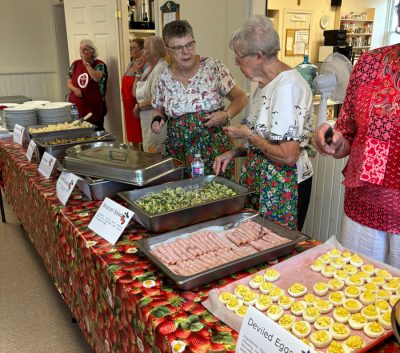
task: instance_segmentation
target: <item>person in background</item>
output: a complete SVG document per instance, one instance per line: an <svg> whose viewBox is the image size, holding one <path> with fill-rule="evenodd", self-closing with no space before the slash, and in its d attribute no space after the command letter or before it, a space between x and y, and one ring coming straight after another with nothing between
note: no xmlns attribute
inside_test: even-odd
<svg viewBox="0 0 400 353"><path fill-rule="evenodd" d="M137 144L142 143L142 136L141 131L140 118L134 115L133 110L137 102L132 90L134 83L137 78L141 77L143 66L140 58L142 57L143 53L144 40L141 38L135 38L130 41L130 58L131 60L122 79L122 84L121 91L125 117L126 135L128 141Z"/></svg>
<svg viewBox="0 0 400 353"><path fill-rule="evenodd" d="M400 129L399 121L400 111L400 86L399 82L400 62L400 43L369 51L363 54L354 67L348 84L345 98L333 131L332 140L327 142L325 136L331 125L325 123L318 127L314 136L314 145L322 154L332 156L337 159L349 157L343 172L345 189L344 204L344 214L342 226L341 242L347 248L369 256L379 261L386 262L400 269ZM396 5L397 11L400 26L399 5Z"/></svg>
<svg viewBox="0 0 400 353"><path fill-rule="evenodd" d="M196 43L191 25L186 20L178 20L168 23L163 30L163 37L169 54L171 58L171 64L161 75L155 90L152 103L154 108L152 128L155 133L166 130L162 128L167 122L167 154L190 165L194 158L195 154L199 153L205 164L205 175L213 173L213 161L217 155L232 148L232 140L222 132L222 128L243 109L247 102L246 95L235 82L226 67L218 60L197 55L195 48ZM226 177L233 177L233 163L225 173ZM185 176L190 176L191 172L189 166L185 171ZM226 108L224 104L224 97L231 102Z"/></svg>
<svg viewBox="0 0 400 353"><path fill-rule="evenodd" d="M97 126L97 130L104 130L104 118L107 112L105 97L107 86L107 81L108 77L106 64L102 61L98 59L98 52L92 40L88 39L83 39L80 43L80 55L81 59L74 61L71 66L68 75L67 86L70 91L69 98L69 102L73 103L77 106L79 114L81 118L85 117L89 112L93 115L87 120Z"/></svg>
<svg viewBox="0 0 400 353"><path fill-rule="evenodd" d="M153 108L151 104L153 90L163 70L168 66L164 59L166 55L165 45L163 39L158 36L152 36L146 38L144 42L144 57L147 66L139 79L135 81L133 88L136 96L137 102L134 109L134 114L140 117L143 142L143 150L146 152L150 152L154 153L163 151L162 143L165 138L165 134L161 135L153 134L151 130L152 114Z"/></svg>
<svg viewBox="0 0 400 353"><path fill-rule="evenodd" d="M225 170L229 162L236 157L246 156L239 182L255 192L251 195L251 206L268 217L292 229L301 229L306 215L311 187L312 167L305 148L312 125L312 92L306 82L298 72L279 60L277 55L280 48L278 35L269 19L263 16L252 16L232 35L229 45L235 54L235 61L244 75L258 85L251 99L249 116L244 124L224 128L225 133L233 138L248 141L246 143L217 157L214 163L214 170L216 175Z"/></svg>

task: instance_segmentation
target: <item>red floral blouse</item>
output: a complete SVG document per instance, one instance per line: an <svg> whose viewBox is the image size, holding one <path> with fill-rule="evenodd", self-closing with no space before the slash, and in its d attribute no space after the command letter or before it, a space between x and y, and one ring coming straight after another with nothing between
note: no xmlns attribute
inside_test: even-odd
<svg viewBox="0 0 400 353"><path fill-rule="evenodd" d="M347 89L346 97L341 110L336 126L351 143L351 150L348 162L343 172L345 177L343 182L346 187L345 200L345 213L353 220L369 227L393 233L400 233L400 121L398 121L400 114L400 72L399 68L400 52L400 44L381 48L368 52L361 57L354 68Z"/></svg>

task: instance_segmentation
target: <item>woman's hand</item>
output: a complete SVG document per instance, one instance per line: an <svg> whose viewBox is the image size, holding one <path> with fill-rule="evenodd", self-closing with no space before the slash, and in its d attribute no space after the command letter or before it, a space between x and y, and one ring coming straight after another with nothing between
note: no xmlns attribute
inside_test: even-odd
<svg viewBox="0 0 400 353"><path fill-rule="evenodd" d="M228 118L227 115L228 114L224 111L216 111L206 116L205 118L207 121L205 124L206 127L209 128L222 125L226 123Z"/></svg>
<svg viewBox="0 0 400 353"><path fill-rule="evenodd" d="M159 121L153 121L152 125L151 126L152 133L153 132L157 134L159 134L161 133L161 129L165 124L165 122L162 118L162 120L158 122Z"/></svg>
<svg viewBox="0 0 400 353"><path fill-rule="evenodd" d="M220 172L224 173L229 163L235 156L235 152L234 150L230 150L217 157L216 158L213 165L213 168L215 175L219 175Z"/></svg>
<svg viewBox="0 0 400 353"><path fill-rule="evenodd" d="M246 139L250 136L252 132L251 131L248 127L249 126L245 125L239 124L241 125L233 126L228 126L223 128L224 132L232 138L235 139Z"/></svg>
<svg viewBox="0 0 400 353"><path fill-rule="evenodd" d="M137 103L134 108L133 111L134 115L138 117L140 117L140 112L139 103Z"/></svg>
<svg viewBox="0 0 400 353"><path fill-rule="evenodd" d="M321 154L326 155L336 156L341 153L346 144L346 140L343 136L341 132L333 130L332 142L328 144L325 139L325 135L328 130L331 126L327 123L323 123L316 130L313 136L312 140L312 144Z"/></svg>
<svg viewBox="0 0 400 353"><path fill-rule="evenodd" d="M73 90L72 90L75 95L76 96L81 98L82 97L82 93L80 89L76 87L74 87Z"/></svg>

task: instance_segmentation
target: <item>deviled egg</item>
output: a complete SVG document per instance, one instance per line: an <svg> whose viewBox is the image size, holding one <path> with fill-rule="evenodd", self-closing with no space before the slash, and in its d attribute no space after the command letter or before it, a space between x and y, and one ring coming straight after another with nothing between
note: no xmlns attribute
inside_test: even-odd
<svg viewBox="0 0 400 353"><path fill-rule="evenodd" d="M361 270L367 273L371 276L375 274L375 269L374 265L370 264L365 264L361 266Z"/></svg>
<svg viewBox="0 0 400 353"><path fill-rule="evenodd" d="M280 306L276 304L272 304L268 309L266 313L266 314L270 319L274 321L278 321L282 316L284 312L283 313L283 309Z"/></svg>
<svg viewBox="0 0 400 353"><path fill-rule="evenodd" d="M333 324L329 331L332 335L333 339L338 340L343 340L347 339L350 335L350 331L349 327L342 323L337 322Z"/></svg>
<svg viewBox="0 0 400 353"><path fill-rule="evenodd" d="M344 285L344 281L334 278L328 281L328 286L331 291L337 291L343 289Z"/></svg>
<svg viewBox="0 0 400 353"><path fill-rule="evenodd" d="M310 267L312 271L316 272L320 272L325 265L325 264L322 260L318 258L319 259L314 260L313 264Z"/></svg>
<svg viewBox="0 0 400 353"><path fill-rule="evenodd" d="M246 305L242 305L236 309L235 312L238 316L243 317L246 315L248 308L248 306Z"/></svg>
<svg viewBox="0 0 400 353"><path fill-rule="evenodd" d="M379 315L378 311L374 305L368 305L361 310L361 313L366 317L368 321L374 321L378 319Z"/></svg>
<svg viewBox="0 0 400 353"><path fill-rule="evenodd" d="M265 282L264 281L264 276L260 274L257 274L253 275L249 283L249 286L254 289L256 289L260 287L261 283Z"/></svg>
<svg viewBox="0 0 400 353"><path fill-rule="evenodd" d="M362 308L363 307L360 301L356 299L351 298L344 300L343 307L344 307L349 310L350 313L353 314L359 312Z"/></svg>
<svg viewBox="0 0 400 353"><path fill-rule="evenodd" d="M293 286L292 284L288 290L288 294L295 298L305 295L307 293L307 289L303 284L299 283L294 283Z"/></svg>
<svg viewBox="0 0 400 353"><path fill-rule="evenodd" d="M235 295L233 293L229 292L225 292L227 291L223 292L219 295L219 300L224 304L226 304L230 299L235 298Z"/></svg>
<svg viewBox="0 0 400 353"><path fill-rule="evenodd" d="M337 248L332 248L332 249L327 252L327 253L330 257L334 259L335 258L341 257L342 253L342 251L341 251Z"/></svg>
<svg viewBox="0 0 400 353"><path fill-rule="evenodd" d="M386 329L392 329L391 317L391 313L390 311L386 311L385 313L380 315L378 319L378 322Z"/></svg>
<svg viewBox="0 0 400 353"><path fill-rule="evenodd" d="M319 299L315 301L313 305L316 308L323 314L330 312L333 308L333 305L329 300Z"/></svg>
<svg viewBox="0 0 400 353"><path fill-rule="evenodd" d="M386 270L382 269L375 268L375 273L376 277L381 277L385 279L386 280L387 280L392 277L391 273Z"/></svg>
<svg viewBox="0 0 400 353"><path fill-rule="evenodd" d="M321 270L321 274L325 277L329 278L333 277L336 270L333 266L329 265L327 265Z"/></svg>
<svg viewBox="0 0 400 353"><path fill-rule="evenodd" d="M302 316L304 320L310 323L314 323L319 316L320 316L320 312L317 308L313 307L307 307L304 311Z"/></svg>
<svg viewBox="0 0 400 353"><path fill-rule="evenodd" d="M366 317L361 313L355 313L357 314L352 314L349 319L348 322L349 325L352 329L357 330L363 329L363 328L368 321Z"/></svg>
<svg viewBox="0 0 400 353"><path fill-rule="evenodd" d="M331 317L324 315L322 315L318 317L314 323L314 326L316 330L327 330L333 325L334 321Z"/></svg>
<svg viewBox="0 0 400 353"><path fill-rule="evenodd" d="M347 353L344 350L342 343L337 341L332 341L330 345L329 345L327 349L327 353Z"/></svg>
<svg viewBox="0 0 400 353"><path fill-rule="evenodd" d="M352 275L348 276L345 281L346 285L351 286L360 286L364 284L364 279L363 279L356 274Z"/></svg>
<svg viewBox="0 0 400 353"><path fill-rule="evenodd" d="M327 253L322 255L318 258L323 262L323 263L328 264L332 261L332 257L330 256Z"/></svg>
<svg viewBox="0 0 400 353"><path fill-rule="evenodd" d="M293 315L299 316L303 314L303 313L307 307L307 303L303 301L297 301L292 304L290 309Z"/></svg>
<svg viewBox="0 0 400 353"><path fill-rule="evenodd" d="M240 299L242 299L244 293L246 293L251 290L250 288L242 284L239 284L235 287L234 292L235 296Z"/></svg>
<svg viewBox="0 0 400 353"><path fill-rule="evenodd" d="M310 324L306 321L298 321L296 322L295 322L291 329L293 334L297 337L299 338L303 338L309 335L311 328Z"/></svg>
<svg viewBox="0 0 400 353"><path fill-rule="evenodd" d="M390 299L392 295L392 293L390 291L382 289L381 289L376 292L376 296L378 299L389 300L390 300Z"/></svg>
<svg viewBox="0 0 400 353"><path fill-rule="evenodd" d="M336 307L333 311L333 318L339 323L346 323L350 317L351 314L349 310L346 308L342 306L338 307Z"/></svg>
<svg viewBox="0 0 400 353"><path fill-rule="evenodd" d="M294 316L290 314L285 314L278 320L279 325L285 329L290 330L294 324L296 320L295 316Z"/></svg>
<svg viewBox="0 0 400 353"><path fill-rule="evenodd" d="M374 293L379 290L379 286L377 284L373 283L365 283L361 288L362 291L366 291L366 290L370 291Z"/></svg>
<svg viewBox="0 0 400 353"><path fill-rule="evenodd" d="M376 307L380 314L382 314L387 311L390 311L391 308L389 304L386 300L381 299L377 299L375 303L375 307Z"/></svg>
<svg viewBox="0 0 400 353"><path fill-rule="evenodd" d="M345 280L349 275L347 271L342 269L338 270L337 270L334 275L334 278L342 281L346 281Z"/></svg>
<svg viewBox="0 0 400 353"><path fill-rule="evenodd" d="M316 282L313 287L313 291L316 295L321 296L323 296L327 294L329 290L328 284L324 282Z"/></svg>
<svg viewBox="0 0 400 353"><path fill-rule="evenodd" d="M350 261L350 257L351 259L352 253L349 251L345 251L341 253L343 254L341 255L343 260L347 263L351 262Z"/></svg>
<svg viewBox="0 0 400 353"><path fill-rule="evenodd" d="M390 305L393 307L394 307L394 306L400 299L400 295L392 295L389 300Z"/></svg>
<svg viewBox="0 0 400 353"><path fill-rule="evenodd" d="M343 269L344 265L346 264L343 260L342 258L338 257L339 258L334 258L330 264L332 266L337 270Z"/></svg>
<svg viewBox="0 0 400 353"><path fill-rule="evenodd" d="M346 353L353 353L357 352L366 346L366 344L364 340L359 336L355 335L352 335L348 337L343 344L343 346L345 350Z"/></svg>
<svg viewBox="0 0 400 353"><path fill-rule="evenodd" d="M307 305L308 306L312 306L317 299L313 294L309 293L304 296L303 300Z"/></svg>
<svg viewBox="0 0 400 353"><path fill-rule="evenodd" d="M254 305L259 294L253 291L250 290L245 293L243 293L242 298L243 304L248 306L253 305Z"/></svg>
<svg viewBox="0 0 400 353"><path fill-rule="evenodd" d="M330 292L328 299L335 307L338 306L342 305L345 299L345 296L343 292L341 291L335 291L331 293Z"/></svg>
<svg viewBox="0 0 400 353"><path fill-rule="evenodd" d="M226 307L230 310L235 312L239 307L243 305L243 304L242 300L235 297L233 298L232 298L226 303Z"/></svg>
<svg viewBox="0 0 400 353"><path fill-rule="evenodd" d="M350 264L358 268L362 266L364 263L363 259L357 254L353 254L350 258Z"/></svg>
<svg viewBox="0 0 400 353"><path fill-rule="evenodd" d="M368 337L375 338L379 337L384 334L384 329L381 323L377 322L373 321L375 322L369 322L363 327L364 332Z"/></svg>
<svg viewBox="0 0 400 353"><path fill-rule="evenodd" d="M369 283L373 283L379 286L380 288L386 281L384 277L377 276L379 277L371 277L366 281Z"/></svg>
<svg viewBox="0 0 400 353"><path fill-rule="evenodd" d="M332 336L328 331L324 330L318 330L320 331L316 331L310 335L310 340L316 348L324 348L328 346L331 342L332 340Z"/></svg>
<svg viewBox="0 0 400 353"><path fill-rule="evenodd" d="M353 275L357 273L358 270L357 267L354 266L350 264L346 264L343 268L349 275Z"/></svg>
<svg viewBox="0 0 400 353"><path fill-rule="evenodd" d="M349 298L358 298L361 293L360 287L356 286L352 285L354 286L349 286L344 289L344 294Z"/></svg>
<svg viewBox="0 0 400 353"><path fill-rule="evenodd" d="M270 282L264 282L260 284L259 290L264 294L269 294L271 290L275 289L276 287L276 285L275 285Z"/></svg>
<svg viewBox="0 0 400 353"><path fill-rule="evenodd" d="M396 280L389 279L387 282L382 285L382 289L387 290L392 292L396 292L400 287L400 283Z"/></svg>
<svg viewBox="0 0 400 353"><path fill-rule="evenodd" d="M280 273L276 270L272 268L269 268L265 270L265 272L264 277L265 281L269 282L273 282L278 280L280 277Z"/></svg>
<svg viewBox="0 0 400 353"><path fill-rule="evenodd" d="M266 311L272 304L273 303L272 300L269 295L261 293L256 300L255 305L256 308L261 311Z"/></svg>
<svg viewBox="0 0 400 353"><path fill-rule="evenodd" d="M361 303L365 305L374 304L377 298L374 292L366 290L367 291L364 291L360 294L359 299L361 302Z"/></svg>
<svg viewBox="0 0 400 353"><path fill-rule="evenodd" d="M278 300L278 305L280 305L284 310L288 310L290 308L294 301L294 299L286 295L282 295Z"/></svg>
<svg viewBox="0 0 400 353"><path fill-rule="evenodd" d="M285 290L279 287L275 287L274 289L270 290L269 295L274 302L277 302L281 296L285 295Z"/></svg>

